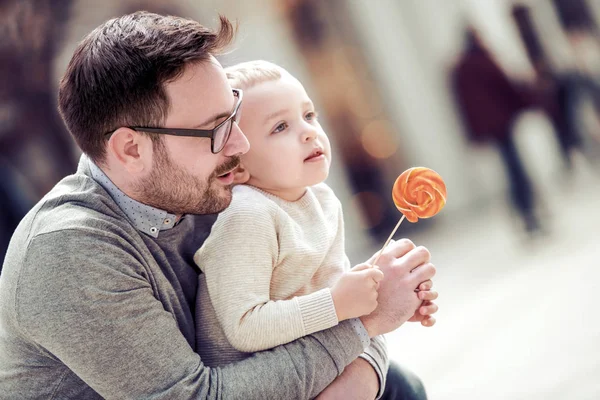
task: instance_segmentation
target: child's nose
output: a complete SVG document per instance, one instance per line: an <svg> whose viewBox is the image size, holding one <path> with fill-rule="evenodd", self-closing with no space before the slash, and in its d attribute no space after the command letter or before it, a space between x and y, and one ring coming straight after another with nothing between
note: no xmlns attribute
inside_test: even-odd
<svg viewBox="0 0 600 400"><path fill-rule="evenodd" d="M308 127L310 128L305 129L302 135L302 140L303 142L307 142L313 140L317 137L317 130L312 127Z"/></svg>

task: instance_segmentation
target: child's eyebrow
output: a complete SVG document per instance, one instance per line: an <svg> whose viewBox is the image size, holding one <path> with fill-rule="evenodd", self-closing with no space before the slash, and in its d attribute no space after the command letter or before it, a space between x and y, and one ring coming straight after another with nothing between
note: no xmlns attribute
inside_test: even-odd
<svg viewBox="0 0 600 400"><path fill-rule="evenodd" d="M302 108L314 108L314 106L312 102L313 101L306 101L302 103Z"/></svg>
<svg viewBox="0 0 600 400"><path fill-rule="evenodd" d="M277 111L276 111L267 115L264 121L266 123L273 119L277 118L287 113L288 109L282 109ZM306 108L314 108L313 103L310 101L306 101L301 104L303 109Z"/></svg>
<svg viewBox="0 0 600 400"><path fill-rule="evenodd" d="M264 121L266 123L273 119L280 117L280 116L285 114L287 111L287 109L282 109L269 114L268 114Z"/></svg>

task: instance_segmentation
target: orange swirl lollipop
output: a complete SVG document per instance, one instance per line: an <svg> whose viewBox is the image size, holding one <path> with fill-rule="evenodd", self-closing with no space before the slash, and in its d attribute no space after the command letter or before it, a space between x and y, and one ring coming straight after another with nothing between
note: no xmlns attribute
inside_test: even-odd
<svg viewBox="0 0 600 400"><path fill-rule="evenodd" d="M417 222L419 218L429 218L437 214L444 206L446 202L446 187L440 175L430 169L423 167L415 167L407 170L400 175L396 180L393 187L392 192L393 201L400 212L405 216L407 220L413 223Z"/></svg>
<svg viewBox="0 0 600 400"><path fill-rule="evenodd" d="M390 235L373 263L375 266L383 250L391 240L394 234L402 222L405 218L412 222L417 222L419 218L429 218L437 214L445 206L447 194L446 186L441 176L431 169L423 167L414 167L403 172L396 180L393 186L392 193L392 197L396 206L403 215Z"/></svg>

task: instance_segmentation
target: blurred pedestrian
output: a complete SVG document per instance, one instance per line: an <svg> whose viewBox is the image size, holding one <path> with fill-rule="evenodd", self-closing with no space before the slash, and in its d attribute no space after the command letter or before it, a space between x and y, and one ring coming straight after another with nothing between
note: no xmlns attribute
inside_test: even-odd
<svg viewBox="0 0 600 400"><path fill-rule="evenodd" d="M535 195L532 183L523 164L514 139L513 125L520 113L533 105L532 97L512 83L487 50L475 31L470 27L467 31L465 50L452 72L452 83L469 139L475 143L493 143L498 147L505 167L510 186L510 191L513 203L520 215L528 232L533 232L541 229L535 210Z"/></svg>
<svg viewBox="0 0 600 400"><path fill-rule="evenodd" d="M571 73L556 74L545 59L541 58L533 62L536 77L534 89L539 107L546 113L553 126L565 167L570 170L573 165L573 152L582 148L581 134L578 125L578 109L580 105L579 97L583 85L577 74Z"/></svg>

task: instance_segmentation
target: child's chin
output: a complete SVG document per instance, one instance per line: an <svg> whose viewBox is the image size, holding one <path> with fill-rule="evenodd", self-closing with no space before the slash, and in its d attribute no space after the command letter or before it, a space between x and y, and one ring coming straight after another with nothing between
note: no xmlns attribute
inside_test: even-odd
<svg viewBox="0 0 600 400"><path fill-rule="evenodd" d="M325 181L327 178L329 174L329 169L325 170L320 173L315 173L311 180L311 182L306 186L313 186L321 183Z"/></svg>

